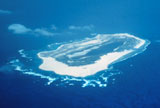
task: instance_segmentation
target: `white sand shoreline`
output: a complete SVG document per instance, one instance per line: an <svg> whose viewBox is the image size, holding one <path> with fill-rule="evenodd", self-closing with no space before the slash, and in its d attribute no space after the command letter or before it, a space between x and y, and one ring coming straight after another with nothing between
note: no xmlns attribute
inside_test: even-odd
<svg viewBox="0 0 160 108"><path fill-rule="evenodd" d="M39 52L38 54L37 54L39 58L40 58L44 61L43 62L39 67L41 69L47 71L52 71L56 73L56 74L63 75L67 75L77 77L84 77L88 76L93 75L100 71L105 70L107 69L109 65L118 60L122 57L128 54L133 52L135 50L123 50L125 51L118 52L114 52L108 53L100 57L100 59L96 61L92 64L90 64L79 66L70 66L62 62L57 61L55 58L49 57L42 57ZM126 35L126 37L130 37L140 41L137 45L134 46L134 48L138 49L144 45L145 44L145 40L139 38L132 35L126 34L113 34L117 36Z"/></svg>

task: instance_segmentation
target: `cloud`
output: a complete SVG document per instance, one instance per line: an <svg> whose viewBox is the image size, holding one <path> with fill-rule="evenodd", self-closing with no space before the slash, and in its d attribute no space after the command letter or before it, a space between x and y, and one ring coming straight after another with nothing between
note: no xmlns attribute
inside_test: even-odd
<svg viewBox="0 0 160 108"><path fill-rule="evenodd" d="M12 24L8 26L8 30L13 32L15 34L27 34L35 36L48 36L63 35L76 35L80 33L84 33L83 34L87 32L87 33L92 31L94 30L94 26L93 25L77 26L72 25L68 27L67 32L66 30L62 30L58 31L60 30L57 31L57 27L54 25L49 26L51 27L45 28L47 27L35 28L31 28L24 26L26 25L18 24ZM83 31L85 32L82 32Z"/></svg>
<svg viewBox="0 0 160 108"><path fill-rule="evenodd" d="M93 30L94 26L92 25L79 26L72 25L68 27L70 28L68 29L73 30L89 30L89 31Z"/></svg>
<svg viewBox="0 0 160 108"><path fill-rule="evenodd" d="M9 30L13 31L13 33L18 34L24 34L32 31L32 30L28 28L23 25L19 24L13 24L9 26L8 29Z"/></svg>
<svg viewBox="0 0 160 108"><path fill-rule="evenodd" d="M58 34L59 33L55 33L50 30L54 30L53 29L55 30L56 26L51 26L51 28L50 29L46 28L38 28L34 29L28 28L21 24L11 24L10 26L9 24L8 30L9 30L16 34L30 34L38 36L37 35L49 36L53 36Z"/></svg>
<svg viewBox="0 0 160 108"><path fill-rule="evenodd" d="M42 28L40 29L38 28L33 31L36 33L42 35L49 36L53 36L55 34L53 33L48 31Z"/></svg>
<svg viewBox="0 0 160 108"><path fill-rule="evenodd" d="M13 12L6 10L0 10L0 14L11 14Z"/></svg>

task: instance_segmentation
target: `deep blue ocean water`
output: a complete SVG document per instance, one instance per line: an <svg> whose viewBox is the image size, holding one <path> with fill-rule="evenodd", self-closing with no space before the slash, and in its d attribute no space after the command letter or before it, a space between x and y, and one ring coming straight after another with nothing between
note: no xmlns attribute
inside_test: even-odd
<svg viewBox="0 0 160 108"><path fill-rule="evenodd" d="M55 86L54 83L46 86L47 79L42 79L35 76L26 75L18 71L13 70L7 67L0 72L0 108L160 108L160 72L159 68L160 54L160 38L159 27L160 23L159 0L134 1L128 0L121 1L95 0L91 1L87 0L75 1L66 1L62 0L58 1L54 0L45 0L47 1L37 0L33 1L17 0L13 1L3 0L0 3L0 9L13 11L11 14L0 14L0 67L4 66L11 60L19 56L18 50L23 49L27 51L31 51L43 49L49 44L59 42L67 42L71 40L81 39L85 37L90 33L129 33L137 36L141 38L148 39L151 43L144 52L126 60L113 65L114 69L120 70L121 74L110 77L107 84L107 87L90 87L90 86L83 88L79 85L69 86ZM49 27L54 23L57 27L57 33L64 33L63 35L53 36L35 36L31 34L15 34L8 30L8 26L15 23L22 24L31 29ZM76 31L76 34L71 35L65 34L68 30L67 27L71 25L75 25L79 26L90 25L90 24L94 25L94 29L91 31Z"/></svg>

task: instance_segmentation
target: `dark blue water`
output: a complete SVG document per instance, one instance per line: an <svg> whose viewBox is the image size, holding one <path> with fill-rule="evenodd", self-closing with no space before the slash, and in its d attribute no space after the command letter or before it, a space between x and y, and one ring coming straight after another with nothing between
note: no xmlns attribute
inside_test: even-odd
<svg viewBox="0 0 160 108"><path fill-rule="evenodd" d="M42 79L22 74L18 72L4 72L0 74L0 82L1 86L0 91L0 97L1 107L5 108L14 107L25 108L29 107L36 108L41 108L45 107L52 108L52 107L57 108L61 108L65 107L72 108L113 108L135 108L133 107L142 108L158 108L159 106L160 97L159 92L160 88L159 84L160 82L159 78L160 72L159 74L158 67L159 67L157 57L158 59L159 54L157 51L159 47L156 44L152 43L145 52L135 57L119 63L115 64L115 67L121 70L124 74L117 75L114 84L110 83L107 87L103 88L95 88L91 87L81 88L80 86L76 86L70 87L72 86L65 87L61 86L57 87L53 85L45 86L44 84L46 80ZM129 65L132 64L132 66ZM108 81L111 82L113 81Z"/></svg>
<svg viewBox="0 0 160 108"><path fill-rule="evenodd" d="M80 86L67 86L67 87L51 85L45 85L47 79L25 75L20 72L6 69L0 72L0 108L160 108L160 71L159 67L160 55L160 43L155 41L160 39L159 27L160 23L159 0L140 0L133 0L135 1L127 0L110 1L106 0L95 0L91 1L87 0L76 1L54 0L45 0L47 1L39 0L16 0L12 1L6 0L0 0L0 9L4 9L14 11L9 15L0 14L0 66L5 66L8 61L18 56L17 50L24 49L28 51L41 49L45 48L47 44L58 42L66 42L66 41L84 38L88 33L83 33L79 32L75 35L70 36L65 34L60 36L53 37L39 36L34 36L29 34L17 35L8 30L8 26L15 23L22 24L32 29L44 27L48 27L52 24L55 24L58 28L58 32L64 33L69 30L66 28L70 25L76 25L81 26L91 24L95 26L94 30L89 32L94 33L117 33L124 32L132 34L151 41L151 43L144 52L134 57L118 63L114 64L114 68L120 70L121 74L114 76L115 80L113 84L112 77L109 79L108 86L103 88L97 87L87 87L83 88Z"/></svg>

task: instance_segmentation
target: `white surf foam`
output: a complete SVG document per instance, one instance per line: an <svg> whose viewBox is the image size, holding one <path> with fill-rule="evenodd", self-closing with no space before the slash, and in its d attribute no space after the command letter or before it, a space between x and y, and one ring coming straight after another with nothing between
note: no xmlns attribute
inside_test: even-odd
<svg viewBox="0 0 160 108"><path fill-rule="evenodd" d="M120 58L140 49L146 42L146 41L135 36L125 33L121 33L119 34L99 34L95 37L91 38L87 38L83 40L70 43L62 45L55 50L50 51L46 51L38 53L38 57L42 59L43 63L38 67L41 69L47 71L52 71L60 75L67 75L77 77L85 77L91 75L93 75L100 71L107 69L109 65L120 59ZM109 49L107 48L113 47L114 43L116 44L120 42L124 43L123 44L118 46L116 51L114 47L111 51L104 54L99 54L99 57L92 55L86 55L94 50L101 49L103 45L104 46L105 46L105 44L107 49L102 50L104 51ZM80 64L82 63L81 58L83 58L86 57L86 59L85 64ZM67 61L73 61L71 65L64 61L67 59ZM88 61L93 59L90 59L92 58L96 58L97 57L96 61L95 59L94 59L92 63ZM91 58L87 58L87 57L91 57ZM81 63L78 65L76 64Z"/></svg>
<svg viewBox="0 0 160 108"><path fill-rule="evenodd" d="M53 77L43 75L39 73L31 72L24 72L24 74L31 75L39 77L43 79L48 79L47 85L50 85L54 80L55 82L56 78L51 78Z"/></svg>

